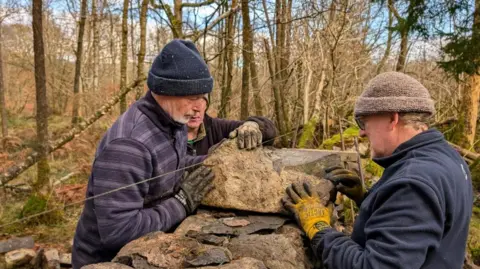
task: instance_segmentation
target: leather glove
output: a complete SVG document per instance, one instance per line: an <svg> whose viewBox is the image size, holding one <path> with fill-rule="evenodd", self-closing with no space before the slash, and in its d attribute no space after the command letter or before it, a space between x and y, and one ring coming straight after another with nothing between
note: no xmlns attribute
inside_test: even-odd
<svg viewBox="0 0 480 269"><path fill-rule="evenodd" d="M229 138L233 139L233 138L237 137L237 145L239 149L245 149L250 150L262 145L262 133L257 122L251 121L247 121L229 134Z"/></svg>
<svg viewBox="0 0 480 269"><path fill-rule="evenodd" d="M311 240L315 235L317 233L331 227L331 220L333 212L333 203L328 202L327 207L323 204L318 194L314 192L312 186L308 183L298 184L293 184L286 189L287 194L282 200L284 207L294 215L299 225Z"/></svg>
<svg viewBox="0 0 480 269"><path fill-rule="evenodd" d="M213 183L214 173L210 168L204 166L200 166L191 172L192 173L186 172L184 174L182 180L180 184L180 189L174 197L182 203L185 208L188 215L192 214L198 206L206 194L208 194L214 187Z"/></svg>
<svg viewBox="0 0 480 269"><path fill-rule="evenodd" d="M225 138L223 139L219 142L220 143L215 144L208 149L207 154L208 155L210 155L215 152L215 150L219 148L226 140L227 142L227 139Z"/></svg>
<svg viewBox="0 0 480 269"><path fill-rule="evenodd" d="M337 191L345 195L356 203L359 208L365 196L365 190L363 189L361 180L359 176L354 172L344 168L337 166L325 169L326 174L325 177L326 179L331 181L335 186Z"/></svg>

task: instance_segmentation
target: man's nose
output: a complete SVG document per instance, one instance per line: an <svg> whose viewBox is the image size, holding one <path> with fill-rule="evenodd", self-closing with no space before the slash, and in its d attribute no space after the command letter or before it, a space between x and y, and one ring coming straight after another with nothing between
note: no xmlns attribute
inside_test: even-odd
<svg viewBox="0 0 480 269"><path fill-rule="evenodd" d="M359 136L363 138L364 137L366 137L366 133L365 130L360 130L359 132Z"/></svg>

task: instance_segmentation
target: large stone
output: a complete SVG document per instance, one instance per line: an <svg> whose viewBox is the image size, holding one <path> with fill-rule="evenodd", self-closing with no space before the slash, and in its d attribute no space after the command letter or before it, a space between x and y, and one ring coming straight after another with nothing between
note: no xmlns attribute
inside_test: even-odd
<svg viewBox="0 0 480 269"><path fill-rule="evenodd" d="M303 246L302 238L299 236L293 240L288 236L281 234L267 234L265 235L253 234L241 236L237 238L233 238L227 246L230 251L232 252L234 259L245 257L251 257L260 260L270 269L308 269L313 267L306 257L305 250Z"/></svg>
<svg viewBox="0 0 480 269"><path fill-rule="evenodd" d="M34 247L34 241L32 237L31 236L27 236L27 237L16 238L12 238L7 240L0 241L0 254L1 254L12 251L18 249L24 248L26 249L30 249Z"/></svg>
<svg viewBox="0 0 480 269"><path fill-rule="evenodd" d="M282 226L288 219L284 217L271 215L254 215L220 218L216 218L209 214L192 215L184 220L180 226L176 229L175 234L183 236L187 235L190 232L197 232L201 234L209 234L235 236L256 233L261 231L264 232L268 231L273 232Z"/></svg>
<svg viewBox="0 0 480 269"><path fill-rule="evenodd" d="M286 187L293 183L305 181L312 182L323 200L329 200L333 189L333 183L317 177L323 175L325 166L340 165L347 161L356 161L356 152L346 152L288 149L259 148L251 151L238 151L234 140L229 140L217 148L204 162L205 166L210 166L215 172L216 176L214 180L215 188L205 198L202 202L203 205L221 208L233 209L267 213L277 213L284 212L281 199L285 194Z"/></svg>
<svg viewBox="0 0 480 269"><path fill-rule="evenodd" d="M5 259L6 267L9 268L14 268L22 266L27 264L32 260L36 253L34 250L30 249L18 249L9 252L5 254Z"/></svg>
<svg viewBox="0 0 480 269"><path fill-rule="evenodd" d="M60 267L60 258L59 253L57 249L47 249L44 254L43 261L43 269L59 269Z"/></svg>
<svg viewBox="0 0 480 269"><path fill-rule="evenodd" d="M220 247L210 247L200 246L192 251L191 258L186 261L186 265L197 267L201 266L214 265L224 264L230 262L232 258L232 254L228 249Z"/></svg>
<svg viewBox="0 0 480 269"><path fill-rule="evenodd" d="M216 222L217 222L217 219L210 214L206 213L205 213L198 214L189 216L184 220L182 222L177 228L174 233L180 236L184 236L190 231L200 232L203 227L207 226Z"/></svg>
<svg viewBox="0 0 480 269"><path fill-rule="evenodd" d="M195 239L174 234L168 234L160 232L156 232L145 236L129 243L121 249L117 255L112 261L131 266L137 269L167 268L171 269L184 268L188 266L202 266L226 263L230 261L232 255L229 250L220 247L202 244Z"/></svg>
<svg viewBox="0 0 480 269"><path fill-rule="evenodd" d="M267 269L267 268L263 262L254 258L246 257L236 260L235 260L230 263L224 265L218 266L213 266L199 267L196 269Z"/></svg>
<svg viewBox="0 0 480 269"><path fill-rule="evenodd" d="M81 269L132 269L132 267L122 264L110 262L104 262L106 263L102 263L87 265L82 267Z"/></svg>
<svg viewBox="0 0 480 269"><path fill-rule="evenodd" d="M72 254L70 253L64 253L60 254L60 259L59 259L61 267L62 266L71 266L72 264Z"/></svg>
<svg viewBox="0 0 480 269"><path fill-rule="evenodd" d="M194 239L173 234L168 234L160 232L154 232L129 243L123 247L112 261L128 265L138 269L149 268L171 268L169 269L183 268L187 258L190 254L190 251L197 248L199 243Z"/></svg>

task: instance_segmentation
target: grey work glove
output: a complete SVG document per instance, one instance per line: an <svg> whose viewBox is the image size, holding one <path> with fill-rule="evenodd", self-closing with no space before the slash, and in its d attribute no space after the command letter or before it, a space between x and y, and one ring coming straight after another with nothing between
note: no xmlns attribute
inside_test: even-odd
<svg viewBox="0 0 480 269"><path fill-rule="evenodd" d="M194 170L190 173L186 171L183 176L182 180L180 184L180 189L174 197L181 202L184 206L188 215L192 214L199 205L203 198L207 194L214 188L213 181L214 177L214 173L212 169L204 166L200 166Z"/></svg>
<svg viewBox="0 0 480 269"><path fill-rule="evenodd" d="M365 192L363 188L361 180L359 176L354 172L344 168L337 166L325 169L326 174L325 178L330 181L334 184L337 191L345 195L349 198L356 202L356 203L359 208L364 198Z"/></svg>
<svg viewBox="0 0 480 269"><path fill-rule="evenodd" d="M233 139L233 138L237 137L237 145L239 149L245 149L249 150L253 149L262 145L262 133L257 122L251 121L247 121L229 134L229 138Z"/></svg>

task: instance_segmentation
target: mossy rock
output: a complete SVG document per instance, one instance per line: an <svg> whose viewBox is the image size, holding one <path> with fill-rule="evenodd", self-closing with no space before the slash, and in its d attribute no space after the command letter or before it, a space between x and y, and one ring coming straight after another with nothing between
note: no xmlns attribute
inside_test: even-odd
<svg viewBox="0 0 480 269"><path fill-rule="evenodd" d="M358 127L354 126L350 127L343 131L343 138L345 145L345 147L352 147L354 144L354 137L359 137L359 131ZM321 146L320 145L320 149L327 149L331 150L335 146L340 147L341 145L341 136L340 134L336 134L331 137L331 138L324 140ZM364 139L360 138L360 142Z"/></svg>

